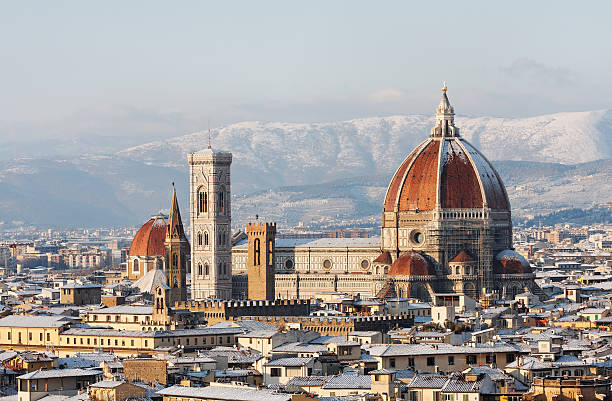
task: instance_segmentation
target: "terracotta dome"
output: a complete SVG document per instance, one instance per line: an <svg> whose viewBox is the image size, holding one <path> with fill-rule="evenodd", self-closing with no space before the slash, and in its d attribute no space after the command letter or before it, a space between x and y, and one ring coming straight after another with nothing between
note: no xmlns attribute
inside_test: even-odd
<svg viewBox="0 0 612 401"><path fill-rule="evenodd" d="M463 250L457 254L449 263L454 263L473 262L474 258L468 253L464 250Z"/></svg>
<svg viewBox="0 0 612 401"><path fill-rule="evenodd" d="M389 270L388 275L393 276L420 276L435 275L434 269L430 261L421 254L417 252L410 251L400 255L400 257L395 260Z"/></svg>
<svg viewBox="0 0 612 401"><path fill-rule="evenodd" d="M527 260L521 255L515 251L511 250L505 250L498 253L495 258L494 265L494 272L498 274L521 274L532 273L533 269Z"/></svg>
<svg viewBox="0 0 612 401"><path fill-rule="evenodd" d="M142 226L137 232L132 242L129 253L130 256L147 256L164 255L164 243L166 235L167 225L165 217L161 215L153 217Z"/></svg>
<svg viewBox="0 0 612 401"><path fill-rule="evenodd" d="M506 191L501 179L489 161L475 148L459 136L459 129L454 126L454 111L445 93L436 112L437 122L430 137L419 145L403 162L397 170L388 188L383 207L385 212L425 210L434 210L438 204L440 208L485 208L509 210L510 206Z"/></svg>

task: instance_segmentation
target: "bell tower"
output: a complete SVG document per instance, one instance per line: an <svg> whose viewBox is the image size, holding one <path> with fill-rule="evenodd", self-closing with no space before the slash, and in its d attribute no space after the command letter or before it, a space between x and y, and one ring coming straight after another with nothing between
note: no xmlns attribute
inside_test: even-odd
<svg viewBox="0 0 612 401"><path fill-rule="evenodd" d="M207 298L230 299L232 294L231 245L231 211L230 168L232 160L232 153L214 150L209 146L207 149L188 155L190 174L190 226L192 243L191 254L191 296L195 301Z"/></svg>
<svg viewBox="0 0 612 401"><path fill-rule="evenodd" d="M165 249L165 256L167 284L169 288L169 299L170 305L174 305L174 302L187 301L186 281L187 268L190 256L190 246L185 234L180 213L175 189L173 184L173 194L164 245Z"/></svg>
<svg viewBox="0 0 612 401"><path fill-rule="evenodd" d="M248 278L248 298L251 300L269 300L271 301L275 299L275 268L274 266L276 223L258 223L248 223L246 230L248 237L248 258L247 262Z"/></svg>

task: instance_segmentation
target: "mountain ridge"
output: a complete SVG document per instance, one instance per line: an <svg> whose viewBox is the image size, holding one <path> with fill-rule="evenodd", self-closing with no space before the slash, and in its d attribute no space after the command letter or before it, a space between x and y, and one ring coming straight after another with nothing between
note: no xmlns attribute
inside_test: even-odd
<svg viewBox="0 0 612 401"><path fill-rule="evenodd" d="M317 224L378 224L384 192L394 171L417 144L428 137L435 118L422 115L397 115L322 123L243 122L211 130L213 147L231 150L234 156L232 167L233 216L237 227L257 214L275 219L286 227L301 221ZM139 225L150 215L169 206L170 182L176 182L180 206L188 210L188 178L187 153L207 148L209 131L199 131L169 139L150 142L109 154L92 154L58 158L21 158L0 162L0 220L9 226L14 221L46 226ZM585 112L559 113L520 119L457 116L456 121L460 134L492 160L506 184L515 216L526 216L574 207L588 207L612 196L609 180L612 176L612 113L609 109Z"/></svg>

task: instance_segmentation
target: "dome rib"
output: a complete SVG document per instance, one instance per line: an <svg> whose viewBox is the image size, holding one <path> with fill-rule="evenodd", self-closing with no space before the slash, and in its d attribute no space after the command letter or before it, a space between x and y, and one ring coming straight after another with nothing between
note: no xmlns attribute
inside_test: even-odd
<svg viewBox="0 0 612 401"><path fill-rule="evenodd" d="M492 209L505 209L510 210L510 205L506 189L501 178L495 169L485 156L468 141L462 140L461 144L472 161L478 173L479 179L481 183L486 206Z"/></svg>
<svg viewBox="0 0 612 401"><path fill-rule="evenodd" d="M437 182L438 176L437 171L438 157L440 145L440 140L431 140L415 159L402 185L399 195L399 210L431 210L435 209L437 190Z"/></svg>
<svg viewBox="0 0 612 401"><path fill-rule="evenodd" d="M486 207L487 203L478 170L468 152L463 145L461 139L453 139L449 144L449 160L447 165L450 171L448 171L444 181L445 196L442 207L449 208L475 208ZM453 191L458 188L465 188L468 190L458 191ZM476 192L475 187L479 187Z"/></svg>
<svg viewBox="0 0 612 401"><path fill-rule="evenodd" d="M383 208L384 211L394 211L399 202L399 197L408 173L409 173L415 160L432 140L433 139L429 138L420 144L409 154L396 171L388 187Z"/></svg>

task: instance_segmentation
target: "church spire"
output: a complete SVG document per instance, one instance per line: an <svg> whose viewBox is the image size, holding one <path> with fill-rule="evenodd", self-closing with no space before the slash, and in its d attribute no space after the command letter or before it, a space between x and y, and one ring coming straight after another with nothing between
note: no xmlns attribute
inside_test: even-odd
<svg viewBox="0 0 612 401"><path fill-rule="evenodd" d="M454 137L459 136L459 129L454 126L454 110L447 96L447 89L446 82L444 82L442 90L442 98L436 110L436 123L431 132L431 137Z"/></svg>
<svg viewBox="0 0 612 401"><path fill-rule="evenodd" d="M179 208L174 183L172 183L173 189L173 193L171 202L170 213L168 220L167 233L167 237L172 238L176 236L179 238L181 238L185 236Z"/></svg>

